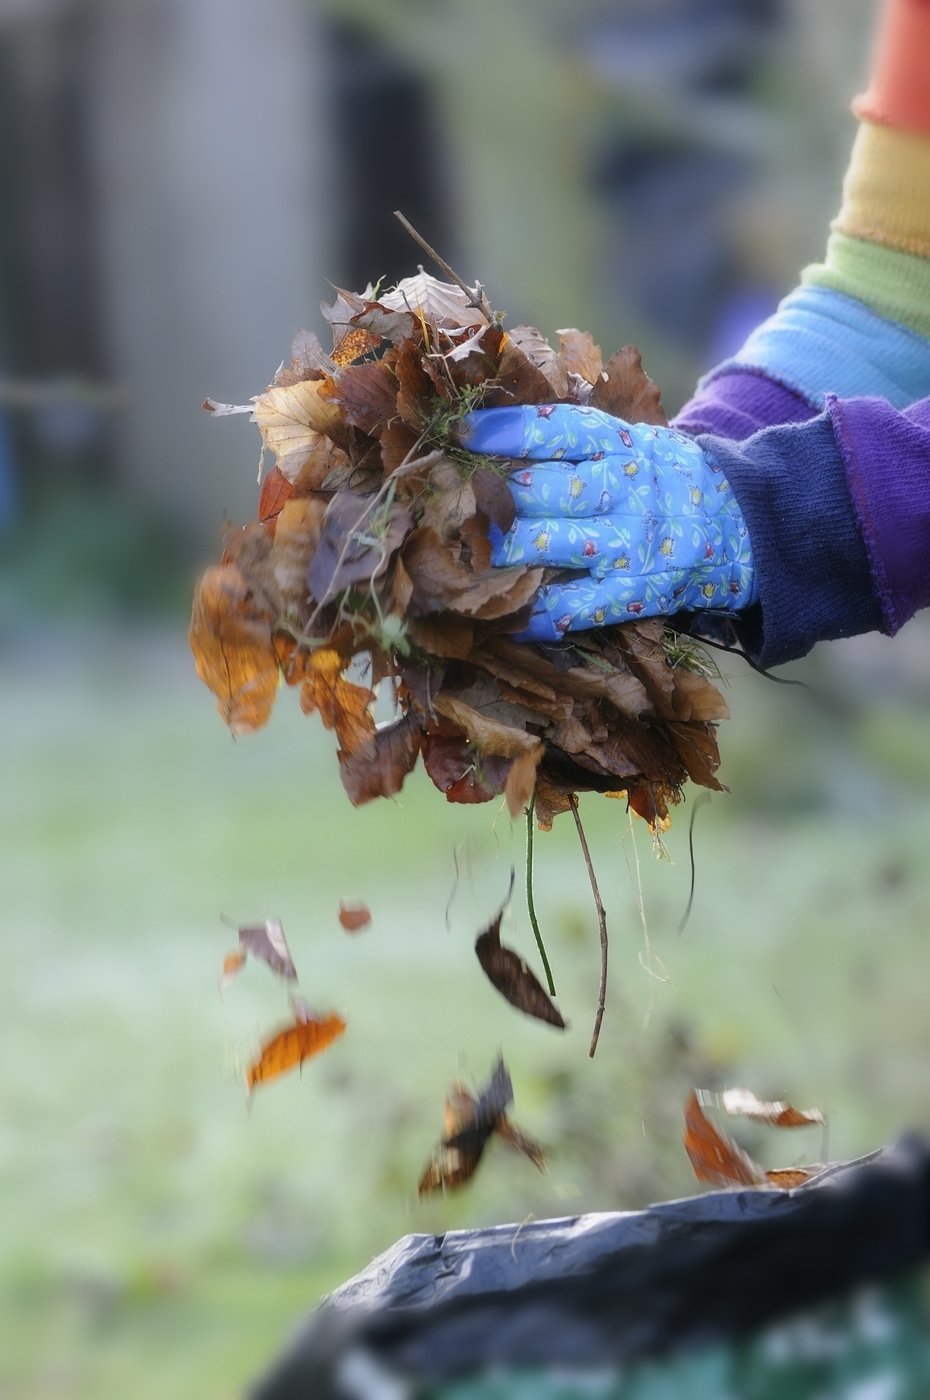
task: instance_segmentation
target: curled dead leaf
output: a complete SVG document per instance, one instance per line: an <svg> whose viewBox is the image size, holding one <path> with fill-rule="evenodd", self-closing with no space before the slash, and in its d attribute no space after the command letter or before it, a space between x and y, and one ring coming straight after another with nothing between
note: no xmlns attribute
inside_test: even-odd
<svg viewBox="0 0 930 1400"><path fill-rule="evenodd" d="M523 959L513 950L500 942L500 927L510 894L491 923L478 937L475 944L476 956L489 981L507 1001L525 1014L562 1029L566 1028L564 1019L539 981ZM511 878L511 892L513 884L513 872Z"/></svg>

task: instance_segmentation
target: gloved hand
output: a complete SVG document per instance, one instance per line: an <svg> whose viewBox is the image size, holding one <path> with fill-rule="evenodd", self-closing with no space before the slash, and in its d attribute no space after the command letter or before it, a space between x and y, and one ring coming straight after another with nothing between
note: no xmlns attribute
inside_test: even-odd
<svg viewBox="0 0 930 1400"><path fill-rule="evenodd" d="M463 419L459 440L469 451L523 460L531 465L515 465L508 481L518 514L507 534L491 526L492 563L502 566L528 563L581 571L576 578L541 588L528 628L521 638L556 642L567 632L683 610L744 608L757 600L753 563L746 524L721 470L696 442L676 430L645 424L631 425L596 408L561 404L476 410Z"/></svg>

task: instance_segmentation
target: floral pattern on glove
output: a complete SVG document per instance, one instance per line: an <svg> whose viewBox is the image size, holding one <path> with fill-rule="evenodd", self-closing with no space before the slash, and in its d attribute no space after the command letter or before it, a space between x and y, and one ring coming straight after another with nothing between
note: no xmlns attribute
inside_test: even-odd
<svg viewBox="0 0 930 1400"><path fill-rule="evenodd" d="M745 521L719 465L689 437L672 429L646 424L630 425L596 408L563 404L477 410L464 419L460 440L469 450L516 459L509 483L517 513L510 531L490 530L494 565L541 565L578 571L578 577L547 585L539 593L525 637L552 642L570 631L684 610L745 608L757 600L753 559Z"/></svg>

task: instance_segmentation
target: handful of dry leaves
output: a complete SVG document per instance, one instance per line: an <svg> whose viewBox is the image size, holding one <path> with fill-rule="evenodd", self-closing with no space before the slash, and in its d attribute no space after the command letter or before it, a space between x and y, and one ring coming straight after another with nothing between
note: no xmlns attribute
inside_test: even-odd
<svg viewBox="0 0 930 1400"><path fill-rule="evenodd" d="M212 412L250 412L277 464L264 477L257 522L227 531L225 556L197 584L190 635L198 672L217 697L218 710L234 733L255 729L267 722L282 679L300 688L300 706L337 734L339 774L353 804L396 793L418 760L449 801L475 804L503 794L514 816L535 797L535 816L543 828L584 789L624 796L649 823L663 822L687 779L718 789L715 723L728 713L722 696L663 621L638 621L571 636L555 645L514 642L539 587L566 572L530 566L491 567L488 523L507 529L514 515L504 463L465 452L457 445L456 424L473 407L566 402L591 404L631 421L666 422L657 387L643 372L638 351L628 346L604 362L589 333L562 330L557 350L528 325L506 331L482 290L441 282L422 272L385 294L341 292L323 312L334 333L331 353L303 330L270 387L242 408L205 402ZM393 699L394 719L376 726L372 708L382 686Z"/></svg>

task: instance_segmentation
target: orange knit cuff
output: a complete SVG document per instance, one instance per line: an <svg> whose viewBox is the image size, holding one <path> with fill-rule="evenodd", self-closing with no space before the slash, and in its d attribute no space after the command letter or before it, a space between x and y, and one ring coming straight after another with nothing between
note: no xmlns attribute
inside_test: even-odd
<svg viewBox="0 0 930 1400"><path fill-rule="evenodd" d="M930 132L930 0L885 0L868 91L853 102L853 111L861 118L906 130L925 133Z"/></svg>

